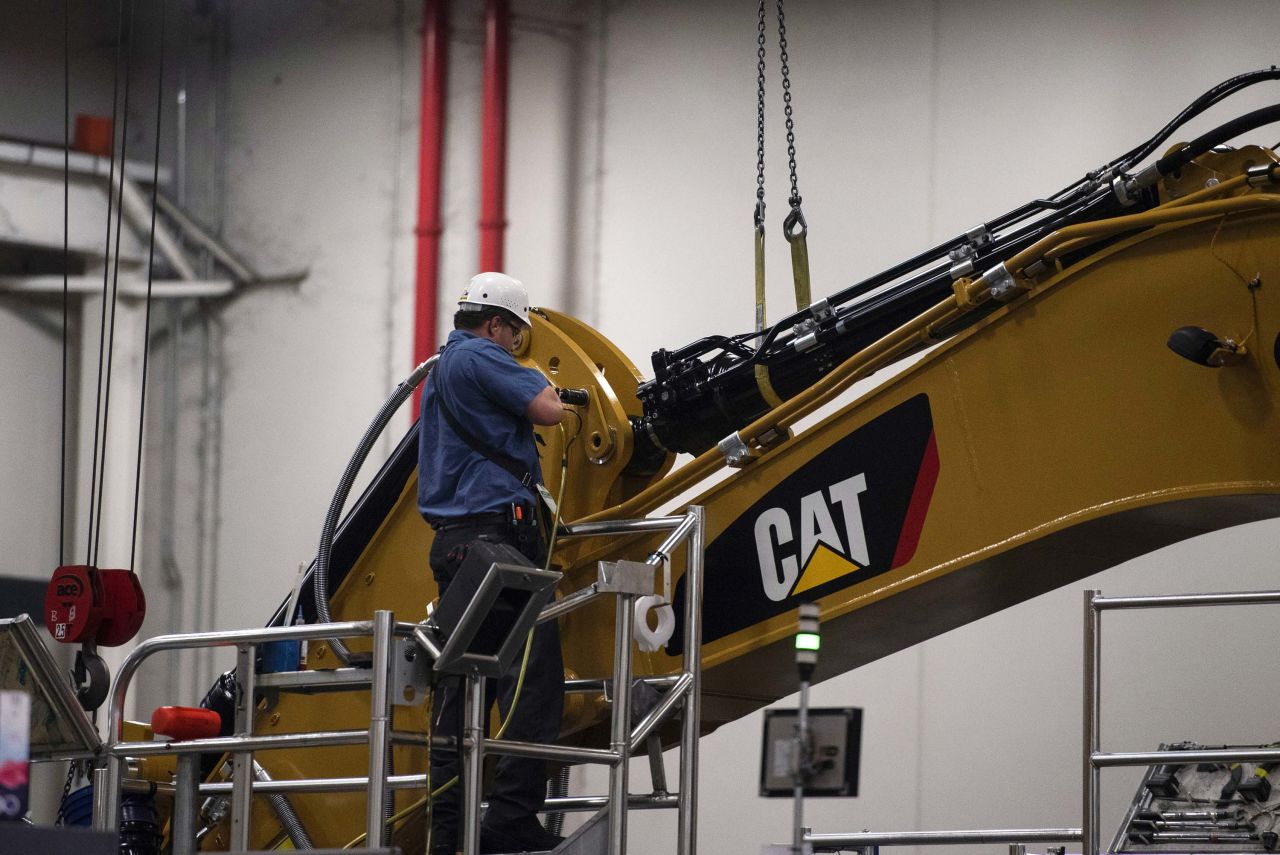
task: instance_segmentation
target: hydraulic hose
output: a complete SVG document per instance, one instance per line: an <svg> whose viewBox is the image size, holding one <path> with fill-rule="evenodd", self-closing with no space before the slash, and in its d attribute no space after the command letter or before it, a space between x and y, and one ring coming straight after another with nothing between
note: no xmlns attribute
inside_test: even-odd
<svg viewBox="0 0 1280 855"><path fill-rule="evenodd" d="M325 517L316 558L313 579L314 602L317 622L327 623L332 621L329 605L328 573L334 537L341 514L353 484L370 451L396 411L422 382L438 359L438 354L423 362L404 380L400 383L382 406L364 433L344 471ZM345 665L351 662L351 652L341 639L333 638L327 640L334 655Z"/></svg>
<svg viewBox="0 0 1280 855"><path fill-rule="evenodd" d="M1280 79L1280 67L1273 65L1268 68L1261 69L1235 76L1211 88L1181 112L1154 136L1139 146L1109 164L1112 167L1119 167L1121 171L1127 171L1151 154L1179 128L1211 107L1239 91L1261 82Z"/></svg>
<svg viewBox="0 0 1280 855"><path fill-rule="evenodd" d="M1160 177L1169 175L1177 171L1197 157L1241 134L1280 120L1280 105L1272 105L1251 112L1230 121L1202 135L1171 154L1158 160L1154 165L1153 170L1144 171L1143 176L1151 175L1151 184Z"/></svg>
<svg viewBox="0 0 1280 855"><path fill-rule="evenodd" d="M313 842L301 822L288 798L282 793L267 793L266 797L276 815L292 842L294 850L311 850L315 848ZM256 781L264 783L269 782L273 779L258 762L253 761L253 773Z"/></svg>

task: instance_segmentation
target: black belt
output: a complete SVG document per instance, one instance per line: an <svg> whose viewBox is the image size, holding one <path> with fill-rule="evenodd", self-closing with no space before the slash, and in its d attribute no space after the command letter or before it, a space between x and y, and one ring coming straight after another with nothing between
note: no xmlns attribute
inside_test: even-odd
<svg viewBox="0 0 1280 855"><path fill-rule="evenodd" d="M502 511L496 511L459 517L448 518L432 527L438 533L464 528L473 528L485 526L504 525L509 522L509 513Z"/></svg>

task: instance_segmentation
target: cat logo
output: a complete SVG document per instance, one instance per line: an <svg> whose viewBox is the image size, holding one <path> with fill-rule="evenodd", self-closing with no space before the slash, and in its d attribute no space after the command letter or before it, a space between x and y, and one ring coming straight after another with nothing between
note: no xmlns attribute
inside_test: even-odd
<svg viewBox="0 0 1280 855"><path fill-rule="evenodd" d="M928 397L920 393L850 432L830 440L788 474L764 485L706 546L702 642L711 643L794 609L801 601L822 599L910 564L926 524L940 465ZM683 653L684 638L679 624L666 648L669 656ZM674 604L677 612L684 606L684 579L676 585Z"/></svg>
<svg viewBox="0 0 1280 855"><path fill-rule="evenodd" d="M868 489L864 472L802 497L799 504L799 517L795 523L785 509L775 506L762 512L755 521L754 532L763 589L769 599L777 602L819 586L867 566L870 560L859 497ZM843 524L837 527L836 518Z"/></svg>

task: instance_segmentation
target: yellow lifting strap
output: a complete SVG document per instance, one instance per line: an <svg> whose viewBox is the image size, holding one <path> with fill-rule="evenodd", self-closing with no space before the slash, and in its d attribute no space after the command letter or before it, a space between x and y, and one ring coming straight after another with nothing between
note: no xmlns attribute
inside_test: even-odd
<svg viewBox="0 0 1280 855"><path fill-rule="evenodd" d="M755 328L758 333L763 332L767 324L766 311L765 279L765 250L764 203L761 199L757 204L754 218L755 222ZM767 366L757 363L754 367L754 374L760 394L770 407L780 406L783 402L774 389L769 378Z"/></svg>
<svg viewBox="0 0 1280 855"><path fill-rule="evenodd" d="M784 223L784 237L790 243L797 312L804 309L812 304L807 241L807 223L800 207L798 197L793 200L792 208Z"/></svg>
<svg viewBox="0 0 1280 855"><path fill-rule="evenodd" d="M763 201L757 205L754 244L755 270L755 332L762 332L766 325L765 256L765 232L762 214L763 210Z"/></svg>
<svg viewBox="0 0 1280 855"><path fill-rule="evenodd" d="M763 332L767 324L766 309L765 274L765 237L764 218L765 202L758 200L754 217L755 228L754 245L755 267L755 332ZM754 367L754 374L760 394L770 407L780 406L783 402L771 384L767 366L757 363Z"/></svg>

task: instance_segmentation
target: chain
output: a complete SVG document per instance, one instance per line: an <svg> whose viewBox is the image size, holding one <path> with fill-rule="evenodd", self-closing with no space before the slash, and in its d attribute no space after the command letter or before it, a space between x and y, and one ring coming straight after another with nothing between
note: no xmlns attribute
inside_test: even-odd
<svg viewBox="0 0 1280 855"><path fill-rule="evenodd" d="M760 0L758 13L757 60L757 80L758 84L757 115L757 186L756 195L757 201L754 218L756 228L763 228L765 209L765 172L764 150L765 142L765 101L766 15L765 0Z"/></svg>
<svg viewBox="0 0 1280 855"><path fill-rule="evenodd" d="M54 824L58 826L63 824L64 816L67 800L77 776L79 761L73 760L68 763L68 769Z"/></svg>
<svg viewBox="0 0 1280 855"><path fill-rule="evenodd" d="M791 188L791 195L788 201L793 208L800 207L801 199L798 189L792 100L787 48L784 8L784 0L777 0L780 50L780 61L782 81Z"/></svg>

